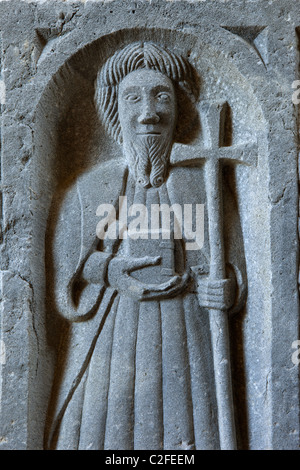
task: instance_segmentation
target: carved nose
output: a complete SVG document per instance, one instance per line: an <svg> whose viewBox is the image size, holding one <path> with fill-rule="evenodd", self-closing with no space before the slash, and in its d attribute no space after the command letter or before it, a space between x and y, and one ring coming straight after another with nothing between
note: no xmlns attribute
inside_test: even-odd
<svg viewBox="0 0 300 470"><path fill-rule="evenodd" d="M160 119L158 115L155 112L147 111L141 115L138 119L138 122L141 124L154 124L158 123Z"/></svg>

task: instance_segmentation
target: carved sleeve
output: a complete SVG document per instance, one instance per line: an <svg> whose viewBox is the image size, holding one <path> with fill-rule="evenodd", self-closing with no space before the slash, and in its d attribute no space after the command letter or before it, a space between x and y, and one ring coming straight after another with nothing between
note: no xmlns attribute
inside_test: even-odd
<svg viewBox="0 0 300 470"><path fill-rule="evenodd" d="M83 321L89 319L97 310L100 304L105 288L105 279L107 266L111 256L105 253L95 251L94 245L96 241L90 240L90 246L83 242L83 226L81 210L81 202L76 186L69 191L64 200L58 218L54 238L53 254L55 270L55 277L54 281L55 291L55 297L58 310L64 317L71 321Z"/></svg>

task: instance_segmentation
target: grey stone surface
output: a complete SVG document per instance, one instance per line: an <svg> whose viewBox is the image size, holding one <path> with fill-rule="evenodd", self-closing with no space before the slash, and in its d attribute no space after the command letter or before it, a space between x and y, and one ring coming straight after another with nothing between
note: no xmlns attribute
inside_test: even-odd
<svg viewBox="0 0 300 470"><path fill-rule="evenodd" d="M300 15L297 1L218 1L194 2L138 1L86 2L0 1L1 196L1 300L0 449L299 449L299 398L298 199L298 100ZM187 205L198 208L202 225L185 226L180 238L175 218L166 230L166 212L159 220L150 238L144 217L159 203L187 215ZM124 208L120 202L140 212L129 214L127 232L122 232ZM109 226L110 236L102 236Z"/></svg>

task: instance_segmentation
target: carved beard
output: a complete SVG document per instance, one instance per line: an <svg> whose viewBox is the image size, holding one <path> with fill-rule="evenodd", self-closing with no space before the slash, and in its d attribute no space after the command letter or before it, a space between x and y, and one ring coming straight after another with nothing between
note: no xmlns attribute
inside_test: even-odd
<svg viewBox="0 0 300 470"><path fill-rule="evenodd" d="M164 182L167 175L168 168L172 144L172 136L168 139L164 139L160 136L147 135L143 136L138 135L134 141L124 142L124 153L128 163L130 171L132 172L137 182L144 187L159 187Z"/></svg>

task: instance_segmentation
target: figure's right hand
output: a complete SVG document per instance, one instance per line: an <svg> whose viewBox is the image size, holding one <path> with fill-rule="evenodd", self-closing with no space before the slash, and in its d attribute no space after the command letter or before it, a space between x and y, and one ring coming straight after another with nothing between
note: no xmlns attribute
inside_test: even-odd
<svg viewBox="0 0 300 470"><path fill-rule="evenodd" d="M136 270L160 264L161 260L161 257L151 257L147 256L140 258L129 258L115 256L110 262L108 266L108 281L111 287L117 289L119 293L124 293L140 301L174 295L180 291L185 285L187 280L186 276L172 276L167 282L160 284L144 283L131 276L130 273Z"/></svg>

